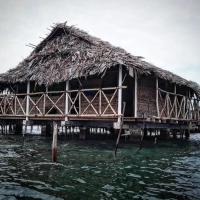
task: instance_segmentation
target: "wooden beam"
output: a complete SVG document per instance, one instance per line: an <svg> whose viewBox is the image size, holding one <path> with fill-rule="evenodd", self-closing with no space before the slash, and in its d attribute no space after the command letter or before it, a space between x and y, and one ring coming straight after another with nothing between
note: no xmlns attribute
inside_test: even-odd
<svg viewBox="0 0 200 200"><path fill-rule="evenodd" d="M121 121L121 117L120 117L122 113L122 65L119 65L118 81L118 117L119 115L118 120L119 124Z"/></svg>
<svg viewBox="0 0 200 200"><path fill-rule="evenodd" d="M29 97L30 93L30 81L28 81L27 84L27 89L26 98L27 96L26 101L26 121L28 121L29 109L30 101Z"/></svg>
<svg viewBox="0 0 200 200"><path fill-rule="evenodd" d="M137 118L138 114L137 116L138 110L138 78L137 73L135 70L134 77L135 82L134 86L135 84L134 95L134 117Z"/></svg>

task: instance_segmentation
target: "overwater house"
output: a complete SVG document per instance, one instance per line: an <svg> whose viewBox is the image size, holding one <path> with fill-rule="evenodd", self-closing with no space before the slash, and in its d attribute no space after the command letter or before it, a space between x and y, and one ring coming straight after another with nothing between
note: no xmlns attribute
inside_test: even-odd
<svg viewBox="0 0 200 200"><path fill-rule="evenodd" d="M61 122L67 126L87 128L98 127L119 129L121 125L123 129L132 130L140 128L146 129L175 130L197 128L200 124L200 88L198 84L184 79L168 71L159 68L145 61L140 57L132 55L121 48L113 46L109 43L92 36L77 28L63 24L57 24L53 28L51 32L41 43L34 47L33 52L15 68L10 70L6 73L0 75L0 88L1 92L0 101L0 116L1 120L16 123L20 121L36 123L45 123L54 121Z"/></svg>

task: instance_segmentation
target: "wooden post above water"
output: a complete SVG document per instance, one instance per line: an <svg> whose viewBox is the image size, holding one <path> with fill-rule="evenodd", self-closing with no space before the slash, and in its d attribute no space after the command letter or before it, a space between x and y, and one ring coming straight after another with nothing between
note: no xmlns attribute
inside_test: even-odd
<svg viewBox="0 0 200 200"><path fill-rule="evenodd" d="M27 94L26 105L26 121L28 121L29 111L30 98L29 100L30 93L30 81L28 81L27 84L27 92L26 96Z"/></svg>
<svg viewBox="0 0 200 200"><path fill-rule="evenodd" d="M158 77L156 77L156 103L157 113L157 117L160 117L159 102L159 86Z"/></svg>
<svg viewBox="0 0 200 200"><path fill-rule="evenodd" d="M119 65L118 81L118 122L119 124L121 120L122 110L122 65Z"/></svg>
<svg viewBox="0 0 200 200"><path fill-rule="evenodd" d="M69 100L68 93L67 93L69 89L69 81L66 81L66 89L65 87L66 92L65 99L65 121L68 121L69 107Z"/></svg>
<svg viewBox="0 0 200 200"><path fill-rule="evenodd" d="M138 114L137 116L138 108L138 78L137 73L135 70L134 77L135 82L134 86L135 84L134 95L134 117L137 118Z"/></svg>

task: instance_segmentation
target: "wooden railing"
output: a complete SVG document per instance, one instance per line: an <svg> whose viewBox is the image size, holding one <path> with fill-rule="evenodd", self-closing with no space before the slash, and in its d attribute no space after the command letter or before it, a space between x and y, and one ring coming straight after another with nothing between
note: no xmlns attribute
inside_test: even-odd
<svg viewBox="0 0 200 200"><path fill-rule="evenodd" d="M111 116L118 116L117 109L118 105L117 100L118 94L118 90L126 87L113 87L111 88L85 89L77 90L62 91L42 92L26 94L9 94L0 96L0 116L24 116L28 117L35 116L60 116L64 117L69 116L98 116L102 117ZM66 101L68 101L67 110L66 109ZM28 105L27 109L27 101L29 101Z"/></svg>
<svg viewBox="0 0 200 200"><path fill-rule="evenodd" d="M195 120L199 121L200 119L200 100L198 99L186 97L186 96L169 92L163 90L159 88L158 91L158 113L158 117L163 118L168 118L190 120Z"/></svg>

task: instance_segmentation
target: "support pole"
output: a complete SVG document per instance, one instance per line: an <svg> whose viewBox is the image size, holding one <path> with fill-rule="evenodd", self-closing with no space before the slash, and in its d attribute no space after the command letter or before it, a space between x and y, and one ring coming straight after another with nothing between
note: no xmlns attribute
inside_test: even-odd
<svg viewBox="0 0 200 200"><path fill-rule="evenodd" d="M157 111L157 115L160 119L159 103L159 87L158 76L156 79L156 103Z"/></svg>
<svg viewBox="0 0 200 200"><path fill-rule="evenodd" d="M188 109L189 109L188 115L189 117L187 118L191 120L191 92L189 88L188 90L188 94L189 100L188 101L189 105Z"/></svg>
<svg viewBox="0 0 200 200"><path fill-rule="evenodd" d="M58 126L56 122L53 122L53 134L52 149L52 162L56 162L57 160L57 140L58 130Z"/></svg>
<svg viewBox="0 0 200 200"><path fill-rule="evenodd" d="M173 139L177 139L177 130L172 130Z"/></svg>
<svg viewBox="0 0 200 200"><path fill-rule="evenodd" d="M185 130L185 139L188 140L190 138L191 128L192 125L191 122L189 122L188 129Z"/></svg>
<svg viewBox="0 0 200 200"><path fill-rule="evenodd" d="M116 143L115 152L114 154L116 158L118 146L119 146L119 141L122 133L124 118L125 109L126 105L126 102L123 102L123 112L122 110L123 114L121 117L120 122L120 127L117 139Z"/></svg>
<svg viewBox="0 0 200 200"><path fill-rule="evenodd" d="M175 105L175 116L177 120L178 117L178 113L177 102L177 98L176 93L177 95L177 88L175 83L174 87L174 91L175 97L174 96L175 100L174 98L175 103L174 101Z"/></svg>
<svg viewBox="0 0 200 200"><path fill-rule="evenodd" d="M79 138L81 140L86 140L89 133L89 129L86 127L80 127Z"/></svg>
<svg viewBox="0 0 200 200"><path fill-rule="evenodd" d="M27 84L27 92L26 96L27 94L26 105L26 121L28 121L29 111L30 98L29 100L30 96L30 81L28 81Z"/></svg>
<svg viewBox="0 0 200 200"><path fill-rule="evenodd" d="M69 81L66 81L66 89L65 102L65 121L68 121L69 107L69 99L68 95L69 85Z"/></svg>
<svg viewBox="0 0 200 200"><path fill-rule="evenodd" d="M22 134L23 130L23 125L22 121L17 121L15 125L15 131L14 131L16 135Z"/></svg>
<svg viewBox="0 0 200 200"><path fill-rule="evenodd" d="M134 117L137 118L138 106L138 80L137 73L136 70L134 74L136 75L134 75L135 79L135 83L134 96Z"/></svg>
<svg viewBox="0 0 200 200"><path fill-rule="evenodd" d="M43 115L46 115L46 100L48 93L48 86L46 86L45 89L44 99L43 106Z"/></svg>
<svg viewBox="0 0 200 200"><path fill-rule="evenodd" d="M118 93L118 123L122 122L121 121L122 109L122 65L119 65L119 69L118 80L118 88L119 86Z"/></svg>
<svg viewBox="0 0 200 200"><path fill-rule="evenodd" d="M177 92L177 88L175 83L174 88L174 94L178 93Z"/></svg>

